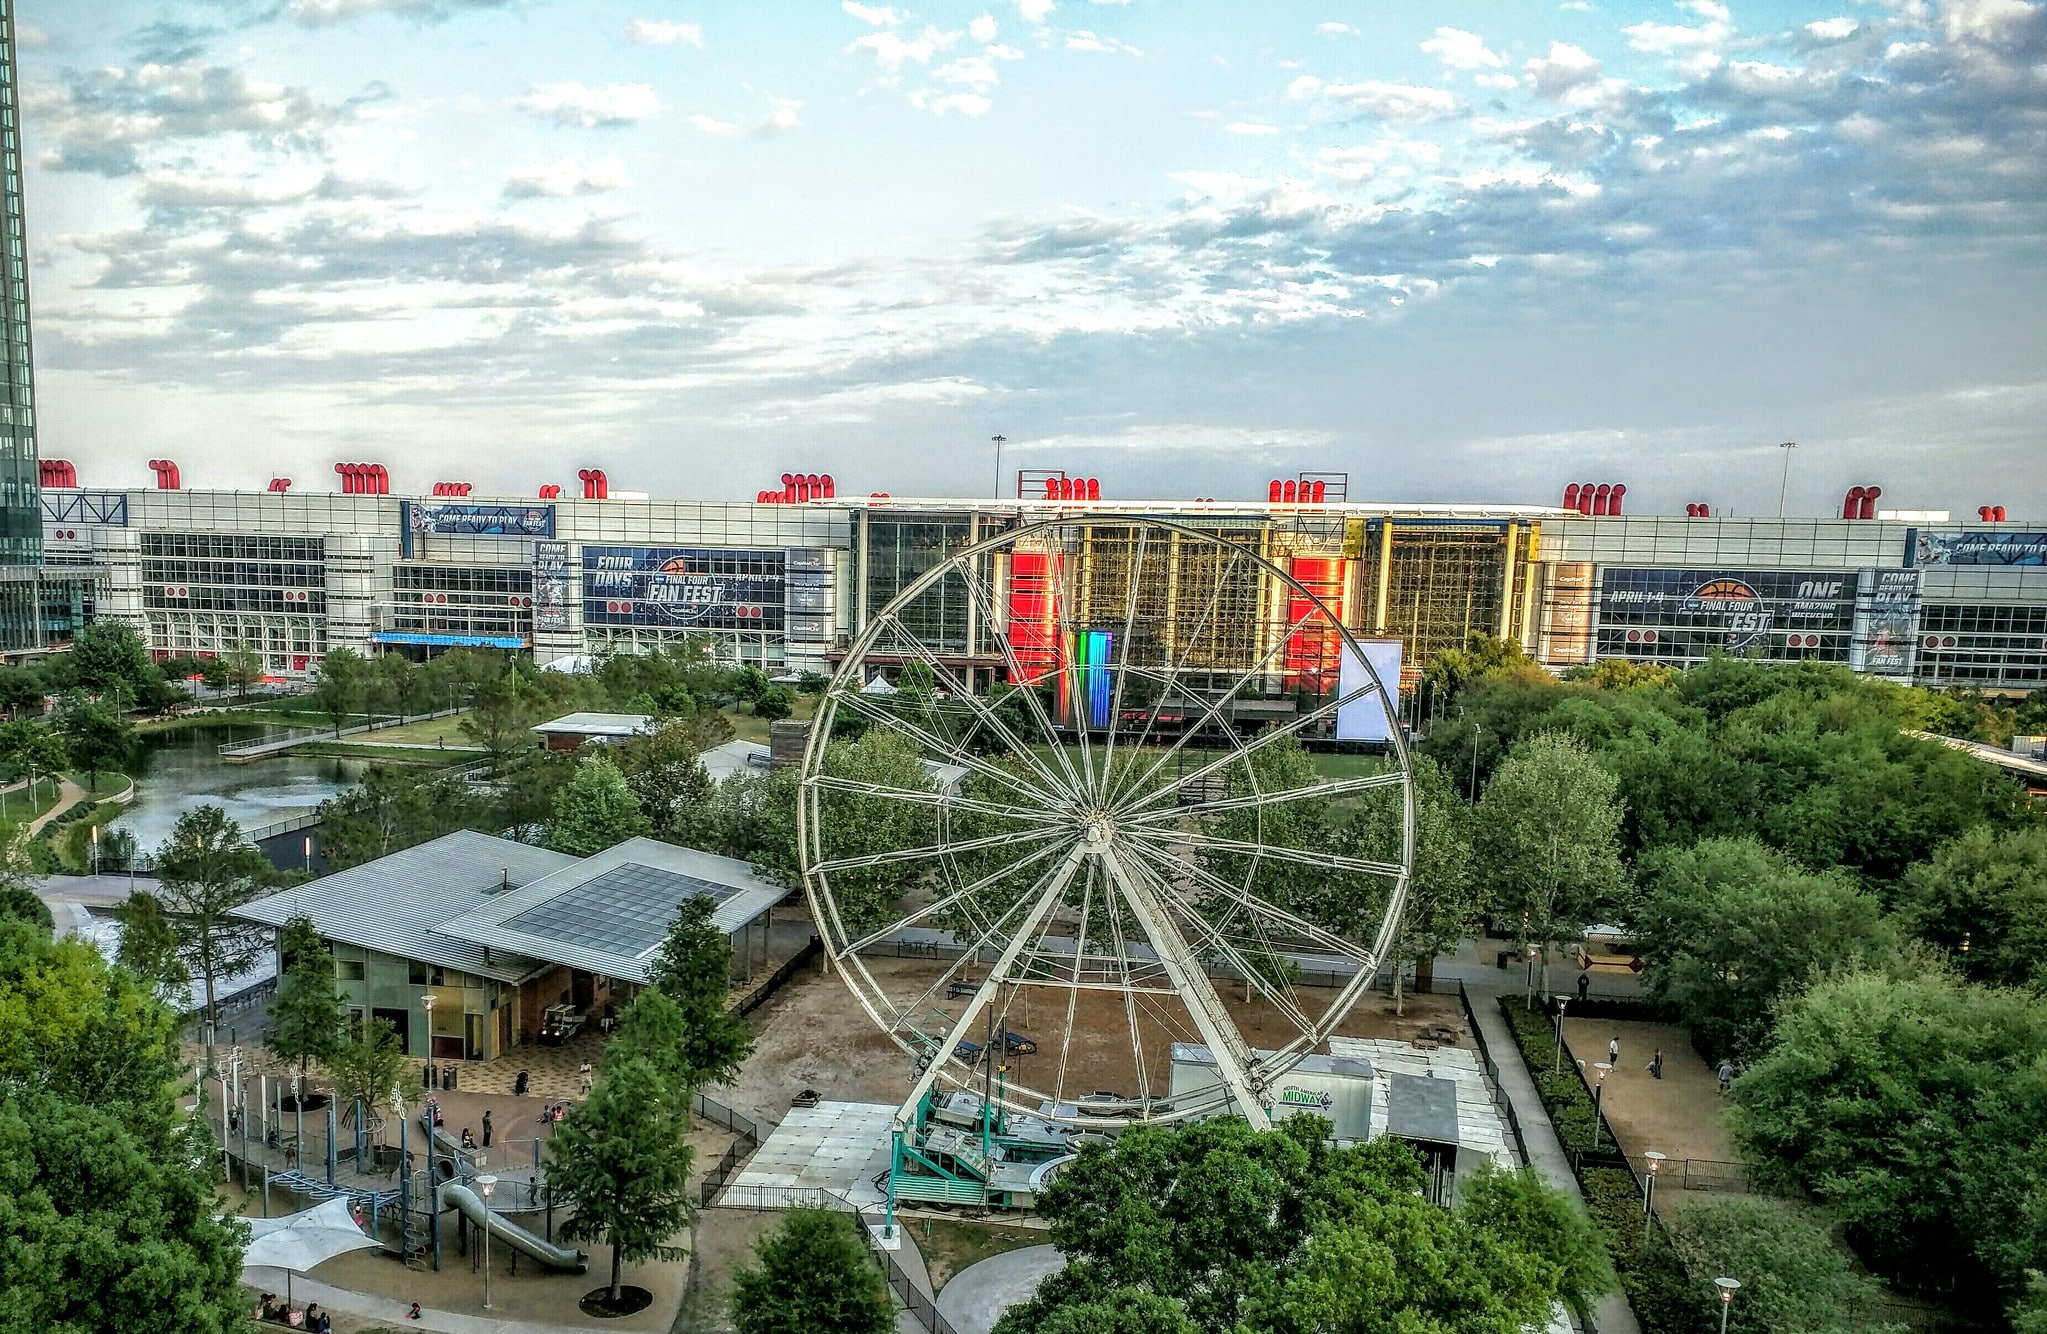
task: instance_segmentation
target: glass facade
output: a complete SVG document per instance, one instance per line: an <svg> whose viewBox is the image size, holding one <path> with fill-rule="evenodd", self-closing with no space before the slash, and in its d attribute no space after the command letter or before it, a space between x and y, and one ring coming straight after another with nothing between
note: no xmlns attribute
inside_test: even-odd
<svg viewBox="0 0 2047 1334"><path fill-rule="evenodd" d="M318 538L192 534L144 534L141 543L144 604L149 610L324 614L326 609L324 542Z"/></svg>
<svg viewBox="0 0 2047 1334"><path fill-rule="evenodd" d="M877 614L917 578L972 543L974 524L966 517L933 517L869 514L866 524L865 597L868 614ZM905 631L923 645L939 654L970 654L971 598L964 580L952 574L941 579L902 610Z"/></svg>
<svg viewBox="0 0 2047 1334"><path fill-rule="evenodd" d="M524 567L454 566L401 564L393 568L393 598L382 629L410 634L529 638L532 630L532 569Z"/></svg>
<svg viewBox="0 0 2047 1334"><path fill-rule="evenodd" d="M1918 660L1919 679L1927 684L2031 689L2047 683L2047 606L1946 604L1928 603L1922 608Z"/></svg>

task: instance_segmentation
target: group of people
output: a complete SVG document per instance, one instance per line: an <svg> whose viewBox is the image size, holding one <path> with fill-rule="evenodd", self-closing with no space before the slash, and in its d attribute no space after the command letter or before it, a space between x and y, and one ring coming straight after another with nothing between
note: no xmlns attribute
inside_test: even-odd
<svg viewBox="0 0 2047 1334"><path fill-rule="evenodd" d="M328 1334L331 1329L331 1317L316 1303L310 1303L302 1310L294 1310L288 1302L279 1303L274 1294L263 1293L255 1314L259 1321L278 1323L308 1331L312 1334Z"/></svg>

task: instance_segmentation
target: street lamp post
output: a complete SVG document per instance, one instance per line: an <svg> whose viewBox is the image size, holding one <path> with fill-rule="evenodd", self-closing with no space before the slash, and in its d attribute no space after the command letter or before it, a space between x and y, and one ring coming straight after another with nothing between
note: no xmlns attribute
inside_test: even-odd
<svg viewBox="0 0 2047 1334"><path fill-rule="evenodd" d="M1553 1073L1561 1073L1561 1056L1563 1044L1563 1029L1565 1010L1570 998L1566 995L1559 994L1555 998L1557 1006L1556 1021L1556 1036L1555 1059L1553 1066Z"/></svg>
<svg viewBox="0 0 2047 1334"><path fill-rule="evenodd" d="M1644 1153L1646 1168L1644 1183L1645 1194L1644 1215L1644 1244L1648 1242L1653 1216L1653 1204L1656 1180L1661 1163L1666 1160L1666 1155L1653 1149Z"/></svg>
<svg viewBox="0 0 2047 1334"><path fill-rule="evenodd" d="M1783 467L1780 482L1780 493L1777 517L1781 519L1784 515L1786 491L1788 487L1788 470L1792 451L1798 447L1794 441L1780 442L1779 447L1783 454Z"/></svg>
<svg viewBox="0 0 2047 1334"><path fill-rule="evenodd" d="M484 1244L484 1284L482 1310L492 1310L490 1283L491 1271L491 1257L490 1198L497 1183L496 1175L485 1174L476 1178L476 1184L483 1202L484 1218L481 1227Z"/></svg>
<svg viewBox="0 0 2047 1334"><path fill-rule="evenodd" d="M994 495L997 500L1003 498L1001 455L1003 445L1007 438L999 433L990 437L995 449L995 488Z"/></svg>
<svg viewBox="0 0 2047 1334"><path fill-rule="evenodd" d="M1594 1088L1595 1110L1594 1134L1592 1148L1597 1152L1601 1143L1603 1095L1604 1080L1615 1069L1611 1063L1601 1061L1594 1064L1597 1077Z"/></svg>
<svg viewBox="0 0 2047 1334"><path fill-rule="evenodd" d="M99 867L99 826L95 824L90 827L92 872L96 878Z"/></svg>
<svg viewBox="0 0 2047 1334"><path fill-rule="evenodd" d="M1734 1278L1723 1276L1714 1278L1714 1282L1719 1291L1722 1307L1720 1326L1720 1334L1726 1334L1729 1314L1734 1292L1743 1285Z"/></svg>

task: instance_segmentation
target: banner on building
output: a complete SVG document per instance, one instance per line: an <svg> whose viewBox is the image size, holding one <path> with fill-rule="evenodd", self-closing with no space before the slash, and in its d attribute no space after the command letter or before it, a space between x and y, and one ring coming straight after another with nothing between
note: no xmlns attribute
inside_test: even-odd
<svg viewBox="0 0 2047 1334"><path fill-rule="evenodd" d="M1920 575L1916 569L1864 571L1861 578L1862 595L1858 600L1849 665L1855 670L1888 677L1908 677L1912 674L1918 633Z"/></svg>
<svg viewBox="0 0 2047 1334"><path fill-rule="evenodd" d="M555 541L536 541L533 587L533 624L536 633L565 632L570 628L569 606L570 580L567 543Z"/></svg>
<svg viewBox="0 0 2047 1334"><path fill-rule="evenodd" d="M1347 640L1342 647L1338 686L1339 699L1348 700L1337 709L1335 735L1338 740L1382 742L1391 741L1393 722L1378 692L1370 689L1374 673L1397 712L1404 648L1401 640L1360 640L1355 647Z"/></svg>
<svg viewBox="0 0 2047 1334"><path fill-rule="evenodd" d="M2030 533L1995 531L1931 532L1912 528L1907 534L1906 566L2047 566L2047 533Z"/></svg>
<svg viewBox="0 0 2047 1334"><path fill-rule="evenodd" d="M584 625L777 631L784 628L786 588L785 554L781 551L658 547L584 546Z"/></svg>
<svg viewBox="0 0 2047 1334"><path fill-rule="evenodd" d="M417 539L430 535L552 538L555 533L555 506L542 504L431 504L408 500L401 502L402 536L402 556L411 559Z"/></svg>
<svg viewBox="0 0 2047 1334"><path fill-rule="evenodd" d="M1857 584L1855 573L1607 567L1600 576L1598 655L1665 659L1703 657L1713 650L1845 662L1856 610Z"/></svg>

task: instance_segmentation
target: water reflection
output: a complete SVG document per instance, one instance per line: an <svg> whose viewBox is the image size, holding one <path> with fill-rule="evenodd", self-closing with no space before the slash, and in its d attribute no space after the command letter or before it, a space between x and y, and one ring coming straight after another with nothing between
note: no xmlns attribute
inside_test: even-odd
<svg viewBox="0 0 2047 1334"><path fill-rule="evenodd" d="M246 829L301 815L357 783L367 767L365 761L292 754L241 764L221 763L216 750L222 743L253 738L267 730L261 727L216 726L142 738L142 750L132 771L139 782L136 802L114 822L114 827L131 833L141 851L154 852L184 813L205 804L218 805Z"/></svg>

